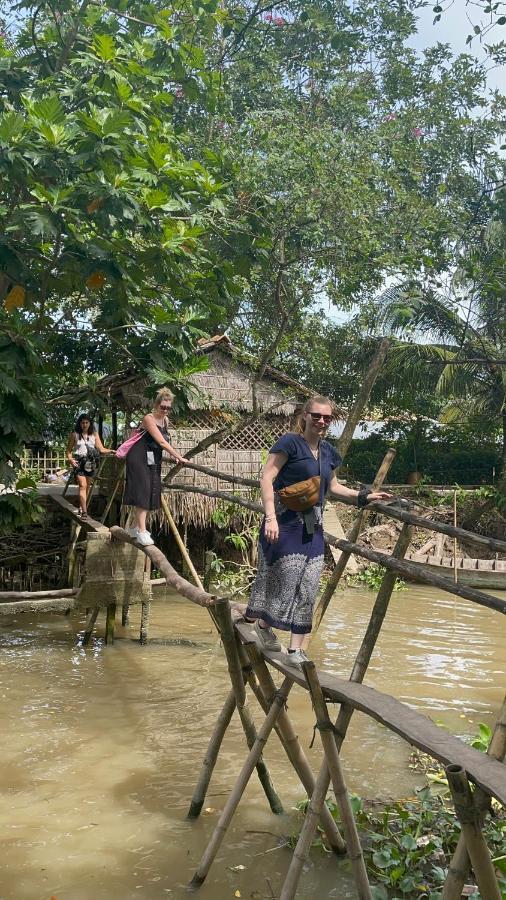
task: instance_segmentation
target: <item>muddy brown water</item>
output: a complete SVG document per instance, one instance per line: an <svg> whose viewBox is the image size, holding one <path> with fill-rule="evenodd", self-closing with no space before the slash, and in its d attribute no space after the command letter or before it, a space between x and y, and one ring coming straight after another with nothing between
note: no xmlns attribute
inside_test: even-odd
<svg viewBox="0 0 506 900"><path fill-rule="evenodd" d="M149 645L138 645L138 613L134 609L130 628L121 630L113 647L103 647L102 630L86 652L75 643L84 621L57 615L3 619L0 640L0 692L2 711L0 774L0 900L97 900L189 897L186 888L245 755L243 734L235 721L227 734L202 817L191 824L185 818L210 731L228 688L225 660L206 612L169 594L152 605ZM501 615L429 588L413 587L395 594L366 681L424 712L456 734L472 735L481 721L492 726L503 698L506 639ZM271 815L255 776L251 781L205 884L196 895L204 900L277 897L291 856L284 842L300 825L300 814L293 808L304 793L274 735L265 755L286 811L282 816ZM368 799L410 796L425 778L408 767L410 748L401 739L361 714L355 714L342 754L349 789ZM317 665L347 678L374 600L373 592L340 591L310 651ZM355 898L348 864L315 851L302 877L298 898ZM290 696L289 709L314 770L322 755L318 743L309 751L313 720L306 693L296 686Z"/></svg>

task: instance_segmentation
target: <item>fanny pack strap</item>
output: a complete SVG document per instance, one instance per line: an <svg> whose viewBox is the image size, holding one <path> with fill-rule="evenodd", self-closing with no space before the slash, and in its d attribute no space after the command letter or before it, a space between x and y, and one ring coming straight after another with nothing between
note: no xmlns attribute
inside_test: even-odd
<svg viewBox="0 0 506 900"><path fill-rule="evenodd" d="M304 521L305 529L308 535L313 535L315 530L316 519L314 507L311 508L302 513ZM320 491L320 505L323 515L323 484L321 472L321 464L322 446L320 441L319 448L319 453L318 457L319 467Z"/></svg>

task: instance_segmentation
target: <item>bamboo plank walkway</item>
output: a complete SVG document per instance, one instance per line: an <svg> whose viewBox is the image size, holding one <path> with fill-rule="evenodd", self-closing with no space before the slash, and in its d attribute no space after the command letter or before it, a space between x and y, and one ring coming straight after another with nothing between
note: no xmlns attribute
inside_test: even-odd
<svg viewBox="0 0 506 900"><path fill-rule="evenodd" d="M88 531L92 531L105 534L109 532L109 528L98 521L89 516L84 519L78 515L77 507L59 493L48 491L44 494L47 496L79 525L84 529Z"/></svg>
<svg viewBox="0 0 506 900"><path fill-rule="evenodd" d="M423 714L419 713L392 697L365 685L339 678L322 670L317 673L325 698L347 704L357 710L363 712L402 737L409 743L446 765L457 764L465 770L471 780L506 806L506 766L483 753L470 747L435 724ZM263 652L250 624L235 621L235 628L243 643L255 642L264 659L285 677L289 677L307 691L307 683L303 672L283 662L286 654Z"/></svg>

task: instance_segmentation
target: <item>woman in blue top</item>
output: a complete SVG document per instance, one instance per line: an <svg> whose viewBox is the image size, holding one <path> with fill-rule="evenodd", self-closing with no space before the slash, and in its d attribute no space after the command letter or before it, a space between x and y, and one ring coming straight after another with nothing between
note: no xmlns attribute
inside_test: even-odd
<svg viewBox="0 0 506 900"><path fill-rule="evenodd" d="M352 498L360 505L391 496L384 492L360 492L339 484L334 471L343 462L335 448L323 439L335 415L334 405L328 398L318 395L306 401L299 417L297 432L282 435L271 449L261 476L261 490L265 514L260 533L257 573L245 617L256 620L255 631L265 649L280 650L281 646L272 628L290 631L289 663L299 667L308 659L302 648L305 635L311 631L313 609L324 561L324 546L322 516L323 500L326 496L336 499ZM317 475L321 478L320 501L308 514L292 511L283 506L275 491Z"/></svg>

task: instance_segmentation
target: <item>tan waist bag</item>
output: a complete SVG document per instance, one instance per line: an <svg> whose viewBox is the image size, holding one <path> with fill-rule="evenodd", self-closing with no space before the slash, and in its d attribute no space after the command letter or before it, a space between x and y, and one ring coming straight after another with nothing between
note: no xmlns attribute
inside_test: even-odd
<svg viewBox="0 0 506 900"><path fill-rule="evenodd" d="M304 512L317 505L320 500L320 476L314 476L309 479L292 484L277 491L277 495L284 506L293 511L300 512Z"/></svg>

